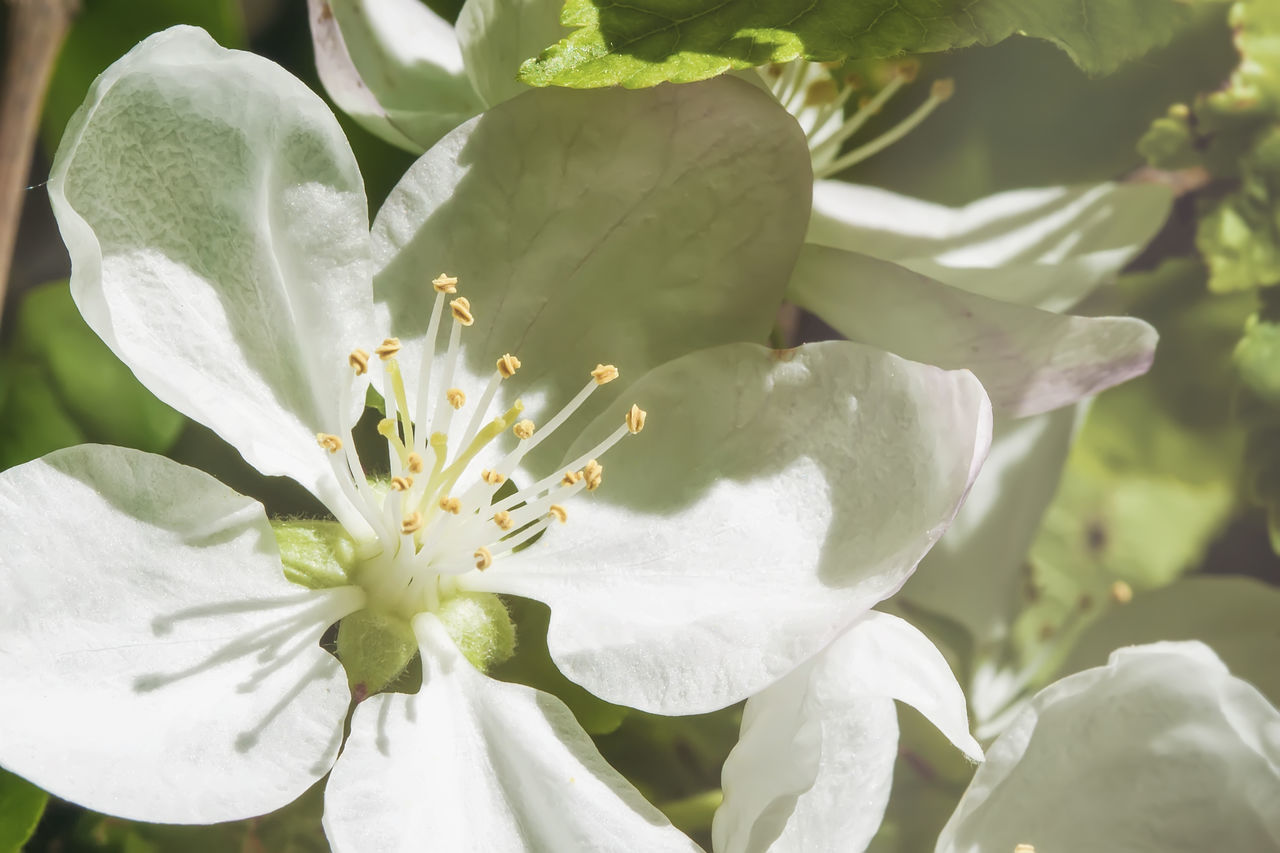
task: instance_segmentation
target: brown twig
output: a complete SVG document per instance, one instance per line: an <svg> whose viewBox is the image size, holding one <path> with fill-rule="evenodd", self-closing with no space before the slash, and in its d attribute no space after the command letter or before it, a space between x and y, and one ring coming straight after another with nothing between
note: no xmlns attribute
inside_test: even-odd
<svg viewBox="0 0 1280 853"><path fill-rule="evenodd" d="M0 103L0 313L2 313L27 178L38 129L42 103L55 61L78 5L78 0L8 0L9 11L7 49Z"/></svg>

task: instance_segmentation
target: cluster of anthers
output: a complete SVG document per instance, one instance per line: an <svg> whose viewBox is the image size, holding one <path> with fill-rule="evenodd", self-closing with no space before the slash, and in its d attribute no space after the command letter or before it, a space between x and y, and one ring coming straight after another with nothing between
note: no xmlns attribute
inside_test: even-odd
<svg viewBox="0 0 1280 853"><path fill-rule="evenodd" d="M893 64L884 85L873 95L867 95L865 83L857 73L834 77L833 70L842 67L843 63L814 63L798 60L787 64L766 66L761 69L763 79L774 96L799 122L805 130L814 166L815 178L828 178L878 153L901 139L919 125L940 105L954 94L954 80L941 78L932 84L929 97L911 113L885 132L839 156L841 147L864 127L873 116L880 112L901 88L916 78L919 65L910 61ZM847 112L847 105L855 95L859 96L855 109Z"/></svg>
<svg viewBox="0 0 1280 853"><path fill-rule="evenodd" d="M509 353L498 358L493 376L470 410L470 417L451 453L450 442L455 416L468 408L468 395L454 384L462 330L475 322L470 302L457 294L457 278L443 274L431 281L436 294L420 365L416 410L411 412L398 357L402 345L397 338L387 338L372 351L381 364L387 415L377 426L389 446L390 476L386 483L368 481L351 435L317 434L317 441L328 453L343 489L373 530L377 541L361 543L361 560L355 578L377 606L406 616L433 609L458 590L458 577L474 570L483 571L541 534L550 524L567 522L566 502L581 491L596 491L603 481L604 468L597 459L626 435L640 433L647 414L634 404L625 415L623 425L558 472L495 500L495 496L525 456L562 425L598 388L620 376L614 365L597 364L582 390L541 428L522 416L523 404L518 400L500 416L486 418L501 383L512 378L521 367L520 359ZM510 428L518 444L489 467L473 472L473 463L484 448ZM443 365L433 364L446 298L452 323ZM358 348L348 358L355 377L369 371L371 354ZM441 382L433 392L433 369Z"/></svg>

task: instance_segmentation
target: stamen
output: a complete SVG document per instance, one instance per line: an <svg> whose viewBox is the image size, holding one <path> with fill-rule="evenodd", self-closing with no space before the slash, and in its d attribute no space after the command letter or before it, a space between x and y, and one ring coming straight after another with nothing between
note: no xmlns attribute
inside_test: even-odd
<svg viewBox="0 0 1280 853"><path fill-rule="evenodd" d="M550 515L555 517L560 523L567 523L567 512L563 507L557 504L554 504L550 506L548 511Z"/></svg>
<svg viewBox="0 0 1280 853"><path fill-rule="evenodd" d="M643 429L648 414L634 404L626 414L624 420L630 434L637 434Z"/></svg>
<svg viewBox="0 0 1280 853"><path fill-rule="evenodd" d="M459 514L461 509L461 502L458 498L446 496L440 499L439 506L442 510L455 515Z"/></svg>
<svg viewBox="0 0 1280 853"><path fill-rule="evenodd" d="M396 355L401 350L401 343L398 338L389 337L384 339L382 343L373 350L375 354L384 361Z"/></svg>
<svg viewBox="0 0 1280 853"><path fill-rule="evenodd" d="M450 302L450 306L453 317L459 323L464 326L471 326L474 322L474 317L471 311L470 301L464 297L459 297Z"/></svg>
<svg viewBox="0 0 1280 853"><path fill-rule="evenodd" d="M343 443L341 439L336 435L325 433L316 433L317 444L333 455L342 449Z"/></svg>
<svg viewBox="0 0 1280 853"><path fill-rule="evenodd" d="M418 512L414 511L403 517L400 527L402 534L409 535L415 533L423 527L423 516Z"/></svg>
<svg viewBox="0 0 1280 853"><path fill-rule="evenodd" d="M414 450L421 451L425 449L424 437L429 433L431 424L428 419L429 413L432 365L445 296L445 292L437 288L437 292L423 345L419 368L419 378L416 416L415 421L418 426L417 440Z"/></svg>
<svg viewBox="0 0 1280 853"><path fill-rule="evenodd" d="M806 91L803 107L822 106L834 102L840 95L839 87L834 80L828 78L815 81L809 85Z"/></svg>
<svg viewBox="0 0 1280 853"><path fill-rule="evenodd" d="M448 294L456 293L458 278L441 272L436 278L432 280L432 284L437 293Z"/></svg>
<svg viewBox="0 0 1280 853"><path fill-rule="evenodd" d="M528 419L523 419L515 424L513 428L513 432L519 439L524 440L532 438L535 428L534 422Z"/></svg>
<svg viewBox="0 0 1280 853"><path fill-rule="evenodd" d="M481 473L481 479L486 483L490 485L499 485L506 480L505 476L497 472L490 469L483 469Z"/></svg>
<svg viewBox="0 0 1280 853"><path fill-rule="evenodd" d="M1134 594L1132 587L1123 580L1116 580L1110 587L1110 596L1115 603L1122 604L1127 604L1132 601Z"/></svg>
<svg viewBox="0 0 1280 853"><path fill-rule="evenodd" d="M812 147L812 155L815 161L824 156L835 153L844 142L858 132L870 118L877 114L892 97L908 82L907 75L899 69L876 95L860 105L857 111L834 133ZM827 116L818 116L815 121L815 128L826 122ZM845 100L841 100L832 105L842 108ZM851 94L855 90L851 89L845 90Z"/></svg>
<svg viewBox="0 0 1280 853"><path fill-rule="evenodd" d="M406 491L412 486L414 481L412 477L402 476L395 476L390 481L390 488L395 491L402 492Z"/></svg>
<svg viewBox="0 0 1280 853"><path fill-rule="evenodd" d="M511 529L513 525L512 517L510 513L504 510L498 512L493 515L492 519L499 528L505 531Z"/></svg>
<svg viewBox="0 0 1280 853"><path fill-rule="evenodd" d="M597 385L603 385L618 378L619 372L617 368L613 365L597 364L596 368L591 371L591 375L595 381Z"/></svg>
<svg viewBox="0 0 1280 853"><path fill-rule="evenodd" d="M406 467L411 473L416 474L420 473L424 470L424 465L422 457L418 452L410 452L406 462Z"/></svg>
<svg viewBox="0 0 1280 853"><path fill-rule="evenodd" d="M354 368L356 375L364 375L367 371L369 357L369 353L361 349L357 348L350 353L348 360L349 365Z"/></svg>
<svg viewBox="0 0 1280 853"><path fill-rule="evenodd" d="M450 406L455 410L459 410L465 405L466 399L466 395L461 389L455 388L450 388L446 393L446 398Z"/></svg>
<svg viewBox="0 0 1280 853"><path fill-rule="evenodd" d="M899 140L924 121L936 108L954 95L955 85L952 79L940 79L932 84L930 97L907 117L885 133L840 157L815 172L815 178L825 178L842 171L878 153Z"/></svg>
<svg viewBox="0 0 1280 853"><path fill-rule="evenodd" d="M565 486L570 486L574 485L583 479L583 473L580 471L566 471L560 483Z"/></svg>
<svg viewBox="0 0 1280 853"><path fill-rule="evenodd" d="M587 463L583 470L583 475L586 481L586 490L590 492L595 491L602 483L603 467L596 459L591 459Z"/></svg>
<svg viewBox="0 0 1280 853"><path fill-rule="evenodd" d="M407 462L408 452L397 431L396 422L393 418L385 418L380 420L377 426L378 433L385 437L396 451L399 458L402 462Z"/></svg>
<svg viewBox="0 0 1280 853"><path fill-rule="evenodd" d="M473 554L476 560L476 568L482 571L489 568L493 562L492 554L488 548L481 546Z"/></svg>
<svg viewBox="0 0 1280 853"><path fill-rule="evenodd" d="M507 353L497 360L497 370L503 380L511 378L522 365L519 359L509 353Z"/></svg>

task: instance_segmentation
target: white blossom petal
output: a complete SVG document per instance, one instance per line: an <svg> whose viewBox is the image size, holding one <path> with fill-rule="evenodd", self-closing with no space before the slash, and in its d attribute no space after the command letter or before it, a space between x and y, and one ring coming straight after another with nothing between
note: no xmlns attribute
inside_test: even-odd
<svg viewBox="0 0 1280 853"><path fill-rule="evenodd" d="M500 406L523 397L527 416L539 423L582 388L595 363L614 363L623 377L598 391L577 418L584 424L628 383L654 366L698 348L736 340L766 340L802 239L812 174L802 135L789 115L766 94L739 80L719 79L700 83L635 91L535 90L500 105L447 136L410 169L380 210L374 224L375 257L382 268L374 284L391 329L405 344L402 362L413 403L422 344L433 302L430 279L442 270L458 276L458 292L471 302L476 323L464 331L457 387L481 389L495 372L495 359L509 351L524 362L519 376L499 389ZM537 452L544 463L554 465L573 436L568 431L550 438Z"/></svg>
<svg viewBox="0 0 1280 853"><path fill-rule="evenodd" d="M932 721L955 745L976 761L983 753L969 733L964 696L942 655L924 635L901 619L872 611L810 662L746 702L740 740L727 759L723 770L724 803L715 816L713 831L716 853L781 853L824 850L863 851L879 827L889 796L897 750L898 728L894 699L910 704Z"/></svg>
<svg viewBox="0 0 1280 853"><path fill-rule="evenodd" d="M51 201L72 260L72 295L88 323L158 398L216 431L263 474L290 476L312 491L343 521L354 519L315 433L343 431L363 407L363 388L352 393L347 356L353 347L370 344L372 313L367 219L361 177L339 125L320 99L280 67L253 54L222 49L198 28L176 27L146 39L99 77L64 135L49 181Z"/></svg>
<svg viewBox="0 0 1280 853"><path fill-rule="evenodd" d="M466 61L466 69L475 87L490 107L526 91L528 87L516 78L523 60L537 57L541 51L554 44L568 31L560 25L560 4L543 0L466 0L457 18L457 37Z"/></svg>
<svg viewBox="0 0 1280 853"><path fill-rule="evenodd" d="M414 153L420 153L453 128L485 108L463 68L463 59L453 27L418 0L307 0L318 73L326 89L339 108L382 139Z"/></svg>
<svg viewBox="0 0 1280 853"><path fill-rule="evenodd" d="M423 686L416 696L385 692L357 707L348 741L326 788L324 826L335 853L350 851L516 851L578 853L588 851L697 851L696 846L680 833L619 774L605 762L566 706L553 696L519 685L501 682L479 673L460 655L437 618L427 613L414 619L423 659Z"/></svg>
<svg viewBox="0 0 1280 853"><path fill-rule="evenodd" d="M881 347L911 359L951 369L966 368L974 372L986 388L997 411L1016 417L1041 413L1066 405L1147 372L1153 359L1157 333L1143 320L1125 317L1076 317L991 299L937 282L900 266L865 255L806 244L794 271L788 296L851 339Z"/></svg>
<svg viewBox="0 0 1280 853"><path fill-rule="evenodd" d="M980 644L1002 642L1016 614L1020 598L1020 575L1044 513L1057 490L1058 483L1080 416L1080 405L1022 419L998 419L994 428L991 450L979 476L951 526L927 556L898 595L913 603L961 623Z"/></svg>
<svg viewBox="0 0 1280 853"><path fill-rule="evenodd" d="M1252 686L1232 676L1212 652L1199 643L1164 643L1116 650L1107 665L1070 676L1041 691L993 745L939 839L937 853L1005 853L1020 843L1033 845L1038 853L1115 850L1130 853L1198 853L1211 850L1273 850L1280 844L1280 714Z"/></svg>
<svg viewBox="0 0 1280 853"><path fill-rule="evenodd" d="M169 823L208 823L250 817L284 806L326 773L338 752L350 692L339 662L317 645L324 630L362 600L351 588L320 593L301 589L285 581L272 533L261 507L202 473L155 455L119 448L83 444L0 473L0 587L0 732L0 764L55 794L92 809L133 819Z"/></svg>
<svg viewBox="0 0 1280 853"><path fill-rule="evenodd" d="M1161 186L1105 183L1094 185L1013 190L987 197L957 209L894 194L886 190L836 181L819 181L815 183L813 216L808 237L810 242L890 260L942 282L988 297L1059 312L1071 307L1137 255L1163 224L1173 200L1168 189Z"/></svg>
<svg viewBox="0 0 1280 853"><path fill-rule="evenodd" d="M651 413L643 432L608 452L602 489L568 504L568 523L550 528L537 545L466 580L477 587L539 599L552 606L548 642L551 655L565 675L609 701L663 714L707 712L754 694L814 654L869 608L898 589L950 521L986 454L990 433L990 407L978 382L967 372L945 372L849 342L828 342L779 352L744 343L701 351L656 369L631 388L628 395ZM622 424L621 415L597 420L582 438L593 440Z"/></svg>

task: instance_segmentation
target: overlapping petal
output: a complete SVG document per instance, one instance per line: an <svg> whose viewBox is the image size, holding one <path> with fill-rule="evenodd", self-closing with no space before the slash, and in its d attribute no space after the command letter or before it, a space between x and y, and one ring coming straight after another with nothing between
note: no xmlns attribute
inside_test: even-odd
<svg viewBox="0 0 1280 853"><path fill-rule="evenodd" d="M464 334L459 388L484 387L500 354L513 352L525 363L517 382L502 385L502 404L522 393L534 421L575 394L596 362L616 363L624 378L600 390L586 411L597 412L629 382L660 363L704 346L766 338L802 240L811 178L804 138L789 115L766 94L739 80L725 79L637 92L536 90L504 103L448 135L409 170L376 217L372 232L380 271L374 285L389 327L405 344L403 361L413 399L419 358L432 304L430 278L443 269L457 276L477 320ZM557 461L568 437L555 436L540 448L545 464Z"/></svg>
<svg viewBox="0 0 1280 853"><path fill-rule="evenodd" d="M486 107L463 68L463 58L453 27L418 0L307 0L318 75L337 107L384 140L415 153L420 153L453 128Z"/></svg>
<svg viewBox="0 0 1280 853"><path fill-rule="evenodd" d="M942 655L924 635L897 617L871 612L815 658L746 702L740 740L726 761L723 774L725 801L714 818L715 853L779 853L822 850L858 851L864 849L878 828L889 796L899 735L894 699L914 705L970 758L981 759L982 751L969 733L964 696Z"/></svg>
<svg viewBox="0 0 1280 853"><path fill-rule="evenodd" d="M1153 359L1157 335L1151 326L1137 318L1069 316L997 300L945 285L898 265L861 254L807 244L794 270L788 296L849 338L883 348L907 358L953 369L968 368L979 377L998 411L1017 417L1051 411L1146 372Z"/></svg>
<svg viewBox="0 0 1280 853"><path fill-rule="evenodd" d="M1043 515L1055 493L1079 417L1078 407L1065 407L1056 411L1022 419L998 420L994 428L991 449L983 469L951 526L899 594L909 601L962 624L980 644L1003 641L1017 610L1026 557Z"/></svg>
<svg viewBox="0 0 1280 853"><path fill-rule="evenodd" d="M886 190L836 181L817 181L814 190L814 210L808 238L810 242L890 260L936 280L992 298L1059 312L1071 307L1140 252L1164 222L1173 201L1170 192L1162 186L1107 184L1013 190L987 197L957 209L894 194Z"/></svg>
<svg viewBox="0 0 1280 853"><path fill-rule="evenodd" d="M193 469L149 453L84 444L0 473L0 587L0 732L0 763L51 792L96 810L152 822L209 823L267 813L288 803L327 772L338 750L350 694L340 664L317 645L323 630L361 602L361 593L348 589L319 593L302 590L284 580L276 545L261 506Z"/></svg>
<svg viewBox="0 0 1280 853"><path fill-rule="evenodd" d="M559 21L561 4L544 0L467 0L459 12L457 22L457 36L465 62L467 74L488 106L494 106L529 89L516 78L520 64L556 42L565 32Z"/></svg>
<svg viewBox="0 0 1280 853"><path fill-rule="evenodd" d="M335 851L491 850L496 851L694 851L698 850L603 759L566 706L556 698L524 686L495 681L476 671L460 654L437 618L427 613L414 619L422 654L424 683L417 695L383 694L362 703L355 713L350 736L326 790L325 829Z"/></svg>
<svg viewBox="0 0 1280 853"><path fill-rule="evenodd" d="M1012 850L1017 843L1032 844L1037 851L1122 850L1137 853L1197 853L1208 850L1271 850L1280 844L1280 714L1249 684L1232 676L1212 652L1199 643L1163 643L1115 651L1107 665L1066 677L1039 693L986 753L987 757L938 840L937 853L971 853Z"/></svg>
<svg viewBox="0 0 1280 853"><path fill-rule="evenodd" d="M157 397L218 432L264 474L291 476L319 496L342 520L354 519L314 434L338 431L354 420L363 402L363 390L351 394L347 352L372 337L369 241L362 181L338 122L317 96L276 64L251 54L221 49L201 29L177 27L150 37L104 72L67 128L49 179L50 198L73 263L72 292L87 322Z"/></svg>
<svg viewBox="0 0 1280 853"><path fill-rule="evenodd" d="M756 693L816 653L866 610L898 589L950 521L985 456L991 431L988 399L972 375L922 366L856 343L830 342L779 352L744 343L705 350L664 365L633 386L628 394L652 413L644 432L608 454L604 486L588 499L573 502L568 523L548 530L538 545L475 578L474 586L542 600L551 606L549 649L563 673L609 701L660 713L691 713L713 710ZM602 416L579 441L593 441L623 422L620 414Z"/></svg>

